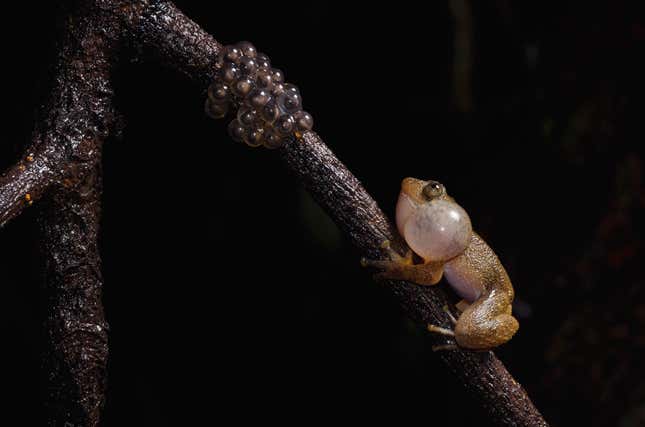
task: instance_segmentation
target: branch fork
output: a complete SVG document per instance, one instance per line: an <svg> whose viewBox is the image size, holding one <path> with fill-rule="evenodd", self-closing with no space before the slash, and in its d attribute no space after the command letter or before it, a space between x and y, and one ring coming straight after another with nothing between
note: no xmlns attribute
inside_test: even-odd
<svg viewBox="0 0 645 427"><path fill-rule="evenodd" d="M66 27L59 53L50 100L36 124L32 142L21 159L0 177L0 227L16 216L25 208L41 199L43 203L41 221L44 247L47 258L47 295L49 303L46 324L51 352L48 358L50 425L98 426L105 397L105 380L108 351L107 330L101 299L102 281L97 241L100 212L102 143L114 125L115 115L112 100L111 72L118 59L119 47L127 42L133 42L154 53L162 63L184 74L204 89L217 78L215 63L222 49L221 45L167 0L78 0L75 10L67 12ZM301 139L289 138L279 151L286 164L357 247L369 258L382 258L380 244L389 239L402 248L394 228L361 184L312 130L301 133ZM438 356L487 412L494 423L507 426L547 426L545 421L523 390L492 352L476 353L454 350ZM447 300L442 291L400 281L387 282L410 318L422 325L450 323L443 308Z"/></svg>

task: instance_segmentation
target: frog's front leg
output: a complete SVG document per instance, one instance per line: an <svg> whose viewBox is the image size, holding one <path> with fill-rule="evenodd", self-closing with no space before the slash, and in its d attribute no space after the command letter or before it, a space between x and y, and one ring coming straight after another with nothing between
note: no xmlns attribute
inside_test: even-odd
<svg viewBox="0 0 645 427"><path fill-rule="evenodd" d="M436 285L440 280L443 273L443 262L425 262L422 264L414 264L413 259L412 252L409 250L406 256L402 256L392 249L389 241L385 240L380 247L385 250L390 259L388 260L375 260L361 259L361 264L365 267L371 267L383 270L375 276L379 278L398 280L404 280L423 285ZM455 335L454 330L430 324L428 324L426 329L430 332L448 337L454 339ZM452 340L444 344L433 346L433 351L450 350L454 350L459 347ZM457 321L450 311L447 305L443 307L453 325L456 325Z"/></svg>
<svg viewBox="0 0 645 427"><path fill-rule="evenodd" d="M403 280L408 281L423 285L436 285L440 280L443 273L443 262L425 262L421 264L414 264L411 250L404 256L400 255L391 248L390 242L385 240L380 247L386 251L390 259L388 260L375 260L361 259L361 264L365 267L371 267L383 270L375 276L383 279Z"/></svg>

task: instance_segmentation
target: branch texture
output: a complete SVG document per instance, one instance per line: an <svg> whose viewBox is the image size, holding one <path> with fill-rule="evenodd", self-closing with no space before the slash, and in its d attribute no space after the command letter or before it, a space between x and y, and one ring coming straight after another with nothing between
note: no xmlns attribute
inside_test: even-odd
<svg viewBox="0 0 645 427"><path fill-rule="evenodd" d="M306 132L302 143L293 140L281 150L286 163L304 183L313 196L343 230L348 233L354 244L369 257L383 257L378 247L383 240L388 239L401 243L390 223L360 183L325 145L318 135L313 132ZM442 352L440 357L464 386L486 410L495 424L509 426L546 426L547 424L522 387L513 378L492 352L478 353L458 351ZM216 77L212 65L213 55L220 51L221 46L179 11L169 2L161 1L147 8L132 29L147 48L152 49L163 62L192 77L193 81L207 83ZM428 323L450 325L442 308L447 299L441 290L393 280L390 285L408 316L424 326ZM189 68L185 64L185 46L189 46L192 56ZM158 36L160 30L172 36Z"/></svg>
<svg viewBox="0 0 645 427"><path fill-rule="evenodd" d="M101 301L102 280L97 240L100 215L101 176L100 171L101 147L115 121L112 100L111 70L116 62L116 50L124 40L133 41L156 56L160 62L186 75L204 90L216 76L214 64L222 46L167 0L80 0L72 3L75 10L64 15L64 35L60 48L51 97L36 125L33 138L22 159L0 178L0 226L45 195L42 224L47 265L46 295L49 303L46 324L51 351L49 361L51 425L97 425L103 403L107 357L107 329ZM357 179L335 156L315 132L306 132L302 141L290 140L280 151L288 166L359 249L372 258L382 257L379 246L384 239L391 239L399 249L405 249L393 227ZM493 423L508 426L543 426L547 425L522 388L511 376L492 352L479 353L451 351L439 355L461 383L487 411ZM447 300L441 290L393 280L389 284L408 316L420 324L450 325L442 308Z"/></svg>
<svg viewBox="0 0 645 427"><path fill-rule="evenodd" d="M284 147L283 156L289 166L305 184L315 199L319 202L342 229L347 232L356 246L370 257L383 257L378 247L383 240L388 239L401 243L393 227L360 183L324 144L318 135L309 131L304 137L304 143L293 141ZM495 424L511 426L546 426L547 424L520 384L516 382L491 351L479 353L458 350L438 352L439 356L464 386L481 404L490 415ZM445 295L439 288L422 286L402 281L388 281L389 286L398 298L407 315L420 325L435 324L450 327L450 323L442 307L447 303Z"/></svg>
<svg viewBox="0 0 645 427"><path fill-rule="evenodd" d="M45 362L48 375L48 423L53 426L69 424L74 425L91 426L98 425L105 397L105 386L108 351L108 326L105 320L102 299L102 284L101 265L97 238L100 218L100 152L98 143L84 161L77 160L76 167L85 169L82 180L75 176L72 188L61 186L55 189L45 198L40 220L43 236L43 251L46 258L47 274L45 293L47 304L45 327L48 341Z"/></svg>
<svg viewBox="0 0 645 427"><path fill-rule="evenodd" d="M42 243L46 266L45 299L47 303L45 325L47 341L46 354L48 425L98 426L104 401L108 351L107 334L108 327L103 312L101 264L97 238L100 218L101 172L102 143L114 121L111 73L115 60L116 36L120 31L111 17L89 3L68 14L57 65L54 86L50 100L41 113L43 119L36 124L33 143L42 148L35 154L28 154L26 158L35 158L22 174L37 188L49 190L43 199L40 221L43 236ZM18 192L26 190L13 183Z"/></svg>

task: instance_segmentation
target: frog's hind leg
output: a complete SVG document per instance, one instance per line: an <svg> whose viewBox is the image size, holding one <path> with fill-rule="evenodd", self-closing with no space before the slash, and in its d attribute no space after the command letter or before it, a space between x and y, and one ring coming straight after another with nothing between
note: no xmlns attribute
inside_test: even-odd
<svg viewBox="0 0 645 427"><path fill-rule="evenodd" d="M413 259L412 252L408 251L406 255L402 256L392 249L389 241L384 241L381 247L387 254L390 260L375 260L361 259L361 265L365 267L371 267L383 270L375 276L382 279L404 280L423 285L433 285L439 282L443 273L443 263L434 263L414 264Z"/></svg>
<svg viewBox="0 0 645 427"><path fill-rule="evenodd" d="M455 328L455 337L460 347L476 350L485 350L493 348L505 343L510 340L519 328L519 324L513 315L502 313L495 316L490 316L487 320L485 316L461 316L458 323ZM484 321L480 320L483 317Z"/></svg>

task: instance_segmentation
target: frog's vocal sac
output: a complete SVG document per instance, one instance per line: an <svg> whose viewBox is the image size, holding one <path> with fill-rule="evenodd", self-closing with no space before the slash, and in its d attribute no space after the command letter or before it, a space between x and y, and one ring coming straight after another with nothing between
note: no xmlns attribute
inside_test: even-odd
<svg viewBox="0 0 645 427"><path fill-rule="evenodd" d="M456 344L437 346L438 349L449 349L458 347L473 350L488 350L509 341L519 328L518 322L511 314L511 306L514 296L514 291L507 273L492 249L473 231L468 213L448 195L444 186L436 181L425 181L407 177L403 180L396 208L396 223L401 236L423 262L415 263L411 252L404 257L391 250L388 242L384 242L383 247L388 252L390 260L381 261L363 260L363 265L381 269L380 277L408 281L423 285L436 285L444 274L448 283L462 299L456 306L462 312L455 320L448 311L454 324L454 330L428 324L429 331L454 338Z"/></svg>

